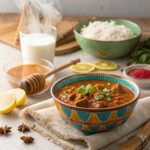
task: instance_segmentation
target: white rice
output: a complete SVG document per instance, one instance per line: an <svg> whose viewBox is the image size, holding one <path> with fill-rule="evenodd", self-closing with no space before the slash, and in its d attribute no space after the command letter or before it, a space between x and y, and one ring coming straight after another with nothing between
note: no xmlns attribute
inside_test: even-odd
<svg viewBox="0 0 150 150"><path fill-rule="evenodd" d="M91 22L87 25L89 26L85 26L81 29L81 33L80 33L83 37L95 40L104 41L118 41L130 39L134 37L134 35L132 31L124 25L118 25L114 22L116 21L109 21L111 22L105 21L93 21L95 22Z"/></svg>

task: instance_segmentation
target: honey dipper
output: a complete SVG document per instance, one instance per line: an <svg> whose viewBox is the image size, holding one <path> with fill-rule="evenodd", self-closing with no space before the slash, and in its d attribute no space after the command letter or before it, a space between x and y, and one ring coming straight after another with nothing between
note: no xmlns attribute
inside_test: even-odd
<svg viewBox="0 0 150 150"><path fill-rule="evenodd" d="M36 93L42 90L43 89L44 89L46 82L47 81L45 81L47 77L64 69L81 61L80 60L78 57L78 59L72 60L70 62L63 65L55 69L50 71L46 74L45 75L38 73L33 74L26 77L21 81L20 86L21 89L25 90L27 95L31 95Z"/></svg>

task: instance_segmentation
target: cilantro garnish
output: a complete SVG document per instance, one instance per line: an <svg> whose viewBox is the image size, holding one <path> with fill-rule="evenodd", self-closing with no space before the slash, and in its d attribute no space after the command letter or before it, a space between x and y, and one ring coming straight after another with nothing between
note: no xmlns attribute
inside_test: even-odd
<svg viewBox="0 0 150 150"><path fill-rule="evenodd" d="M105 93L105 96L108 98L112 98L112 94L110 93Z"/></svg>
<svg viewBox="0 0 150 150"><path fill-rule="evenodd" d="M105 89L104 87L103 92L110 92L110 89L106 88Z"/></svg>
<svg viewBox="0 0 150 150"><path fill-rule="evenodd" d="M104 100L111 101L112 99L112 94L110 89L106 88L102 89L104 90L98 92L94 94L94 99L97 100ZM86 85L85 87L85 85L81 85L77 90L77 92L81 94L82 95L86 95L90 93L94 93L95 90L94 87L90 84Z"/></svg>
<svg viewBox="0 0 150 150"><path fill-rule="evenodd" d="M94 92L94 87L90 84L89 84L85 86L83 85L82 85L76 90L82 95L86 95L86 94Z"/></svg>
<svg viewBox="0 0 150 150"><path fill-rule="evenodd" d="M112 99L112 95L110 90L106 88L101 91L103 92L99 92L95 94L94 95L94 99L96 100L100 100L105 99L103 100L111 101Z"/></svg>
<svg viewBox="0 0 150 150"><path fill-rule="evenodd" d="M104 97L104 93L100 92L99 93L95 93L94 95L94 99L97 100L102 100Z"/></svg>

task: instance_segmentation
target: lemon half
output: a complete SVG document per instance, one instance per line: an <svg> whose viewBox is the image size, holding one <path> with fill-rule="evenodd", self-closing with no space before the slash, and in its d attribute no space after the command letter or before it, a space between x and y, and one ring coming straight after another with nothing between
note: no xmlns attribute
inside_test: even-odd
<svg viewBox="0 0 150 150"><path fill-rule="evenodd" d="M7 92L3 92L5 93L0 94L0 113L4 114L9 113L15 108L16 104L16 99L14 94L8 94Z"/></svg>
<svg viewBox="0 0 150 150"><path fill-rule="evenodd" d="M24 104L26 101L27 97L25 91L21 89L17 88L16 89L12 89L7 92L10 94L14 94L16 98L16 106L20 106Z"/></svg>
<svg viewBox="0 0 150 150"><path fill-rule="evenodd" d="M103 71L107 70L105 71L112 70L116 70L118 67L119 66L115 63L111 61L105 61L101 60L103 61L99 61L95 63L95 65L96 69L101 70L105 70Z"/></svg>
<svg viewBox="0 0 150 150"><path fill-rule="evenodd" d="M92 72L95 68L95 65L91 63L78 63L75 65L71 66L71 70L76 73L80 73L79 74Z"/></svg>

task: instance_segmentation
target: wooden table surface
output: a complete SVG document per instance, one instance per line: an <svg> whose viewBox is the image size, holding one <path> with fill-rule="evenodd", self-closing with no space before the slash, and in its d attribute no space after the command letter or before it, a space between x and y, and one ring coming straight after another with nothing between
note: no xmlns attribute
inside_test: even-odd
<svg viewBox="0 0 150 150"><path fill-rule="evenodd" d="M15 13L0 13L0 29L4 27L5 26L9 25L10 23L14 23L15 20L17 24L19 19L19 14ZM145 18L146 19L142 18L135 18L123 17L129 19L140 25L143 29L145 35L146 33L150 34L150 17L149 19ZM93 16L85 16L87 17L83 16L79 17L80 16L66 17L67 16L63 17L68 20L70 19L81 20L85 19L86 18L90 18ZM1 37L1 32L0 35Z"/></svg>
<svg viewBox="0 0 150 150"><path fill-rule="evenodd" d="M20 45L18 41L17 42L15 38L18 37L18 33L16 32L18 28L19 18L19 14L0 14L0 41L9 45L18 49L20 49ZM78 51L79 47L74 38L70 39L72 40L63 43L56 46L55 53L57 55L61 55L76 51L77 49ZM69 22L68 23L69 26L69 23L73 24L70 22ZM63 22L59 22L62 23L63 25ZM73 36L73 31L72 34Z"/></svg>

